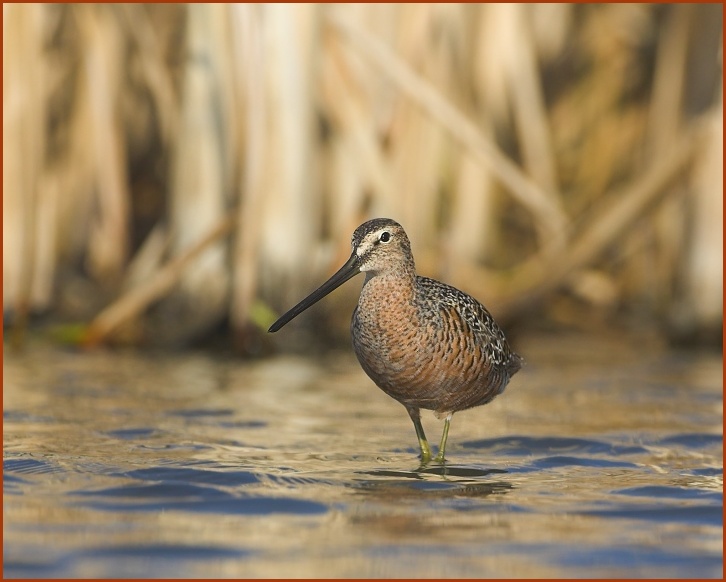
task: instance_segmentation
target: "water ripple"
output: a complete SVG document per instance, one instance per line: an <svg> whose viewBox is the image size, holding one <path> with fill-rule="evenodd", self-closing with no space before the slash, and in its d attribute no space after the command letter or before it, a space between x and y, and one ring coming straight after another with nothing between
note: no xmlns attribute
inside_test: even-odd
<svg viewBox="0 0 726 582"><path fill-rule="evenodd" d="M496 454L511 456L533 455L545 453L560 452L573 452L593 454L606 454L615 456L641 454L648 450L639 445L621 445L610 442L589 439L560 437L543 437L509 436L497 438L463 442L462 447L483 450Z"/></svg>
<svg viewBox="0 0 726 582"><path fill-rule="evenodd" d="M586 510L579 513L583 515L621 519L643 520L667 523L685 523L697 525L707 525L719 527L723 527L723 507L714 505L696 505L680 506L658 505L640 505L636 506L617 506L606 509L596 510Z"/></svg>
<svg viewBox="0 0 726 582"><path fill-rule="evenodd" d="M221 499L207 497L200 499L171 500L153 503L142 503L91 501L80 504L84 507L101 511L120 512L166 512L173 511L217 514L222 515L265 515L282 514L315 515L326 513L330 510L327 505L313 501L288 498L266 497L261 496L244 498L220 495Z"/></svg>

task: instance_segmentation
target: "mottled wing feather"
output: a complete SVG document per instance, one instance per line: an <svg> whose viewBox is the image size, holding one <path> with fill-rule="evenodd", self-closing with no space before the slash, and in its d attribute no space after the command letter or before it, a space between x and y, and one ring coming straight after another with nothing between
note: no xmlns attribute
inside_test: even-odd
<svg viewBox="0 0 726 582"><path fill-rule="evenodd" d="M478 340L489 360L495 367L504 367L510 376L520 368L522 362L521 358L510 349L503 332L487 309L477 300L465 293L453 287L429 278L418 276L418 286L427 291L423 294L429 298L435 298L440 303L439 307L451 307L464 319Z"/></svg>

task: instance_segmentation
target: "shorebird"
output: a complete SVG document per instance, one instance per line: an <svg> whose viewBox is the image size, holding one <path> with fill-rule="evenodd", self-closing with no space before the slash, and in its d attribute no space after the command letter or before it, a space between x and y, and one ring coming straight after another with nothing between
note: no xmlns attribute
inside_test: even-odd
<svg viewBox="0 0 726 582"><path fill-rule="evenodd" d="M352 235L350 258L330 279L283 315L269 328L269 332L276 332L299 314L361 271L366 274L357 306L352 315L351 332L354 351L362 368L378 387L405 407L414 425L420 448L422 465L428 464L432 458L431 448L426 438L420 417L420 409L432 410L437 418L444 418L445 422L438 452L433 461L443 463L451 419L454 413L488 403L504 391L510 379L522 366L523 359L511 350L503 332L487 309L473 297L451 286L416 274L409 240L402 226L392 219L380 218L364 222Z"/></svg>

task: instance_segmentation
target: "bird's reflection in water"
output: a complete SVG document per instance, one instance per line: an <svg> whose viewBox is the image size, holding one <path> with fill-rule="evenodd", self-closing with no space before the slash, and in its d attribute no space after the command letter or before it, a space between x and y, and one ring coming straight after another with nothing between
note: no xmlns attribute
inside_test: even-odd
<svg viewBox="0 0 726 582"><path fill-rule="evenodd" d="M469 497L480 498L495 494L504 494L515 488L511 482L499 479L481 479L493 475L504 474L508 472L501 469L487 469L465 466L436 465L412 471L383 469L376 469L368 471L360 471L358 474L369 475L374 479L362 479L354 482L351 486L362 493L373 493L379 498L397 498L416 497L420 498L422 494L440 499Z"/></svg>

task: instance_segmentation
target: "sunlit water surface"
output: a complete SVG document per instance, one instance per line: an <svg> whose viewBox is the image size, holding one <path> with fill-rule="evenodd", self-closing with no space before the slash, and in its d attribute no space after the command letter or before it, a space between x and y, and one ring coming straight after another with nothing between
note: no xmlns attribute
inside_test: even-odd
<svg viewBox="0 0 726 582"><path fill-rule="evenodd" d="M318 361L289 355L250 363L198 354L174 355L63 352L32 345L22 353L4 351L4 576L9 577L722 577L722 358L717 354L669 351L640 345L589 340L546 338L518 344L528 363L494 404L454 415L447 453L448 465L418 469L416 436L404 408L373 386L348 351ZM437 443L442 424L427 412L423 418L431 443Z"/></svg>

